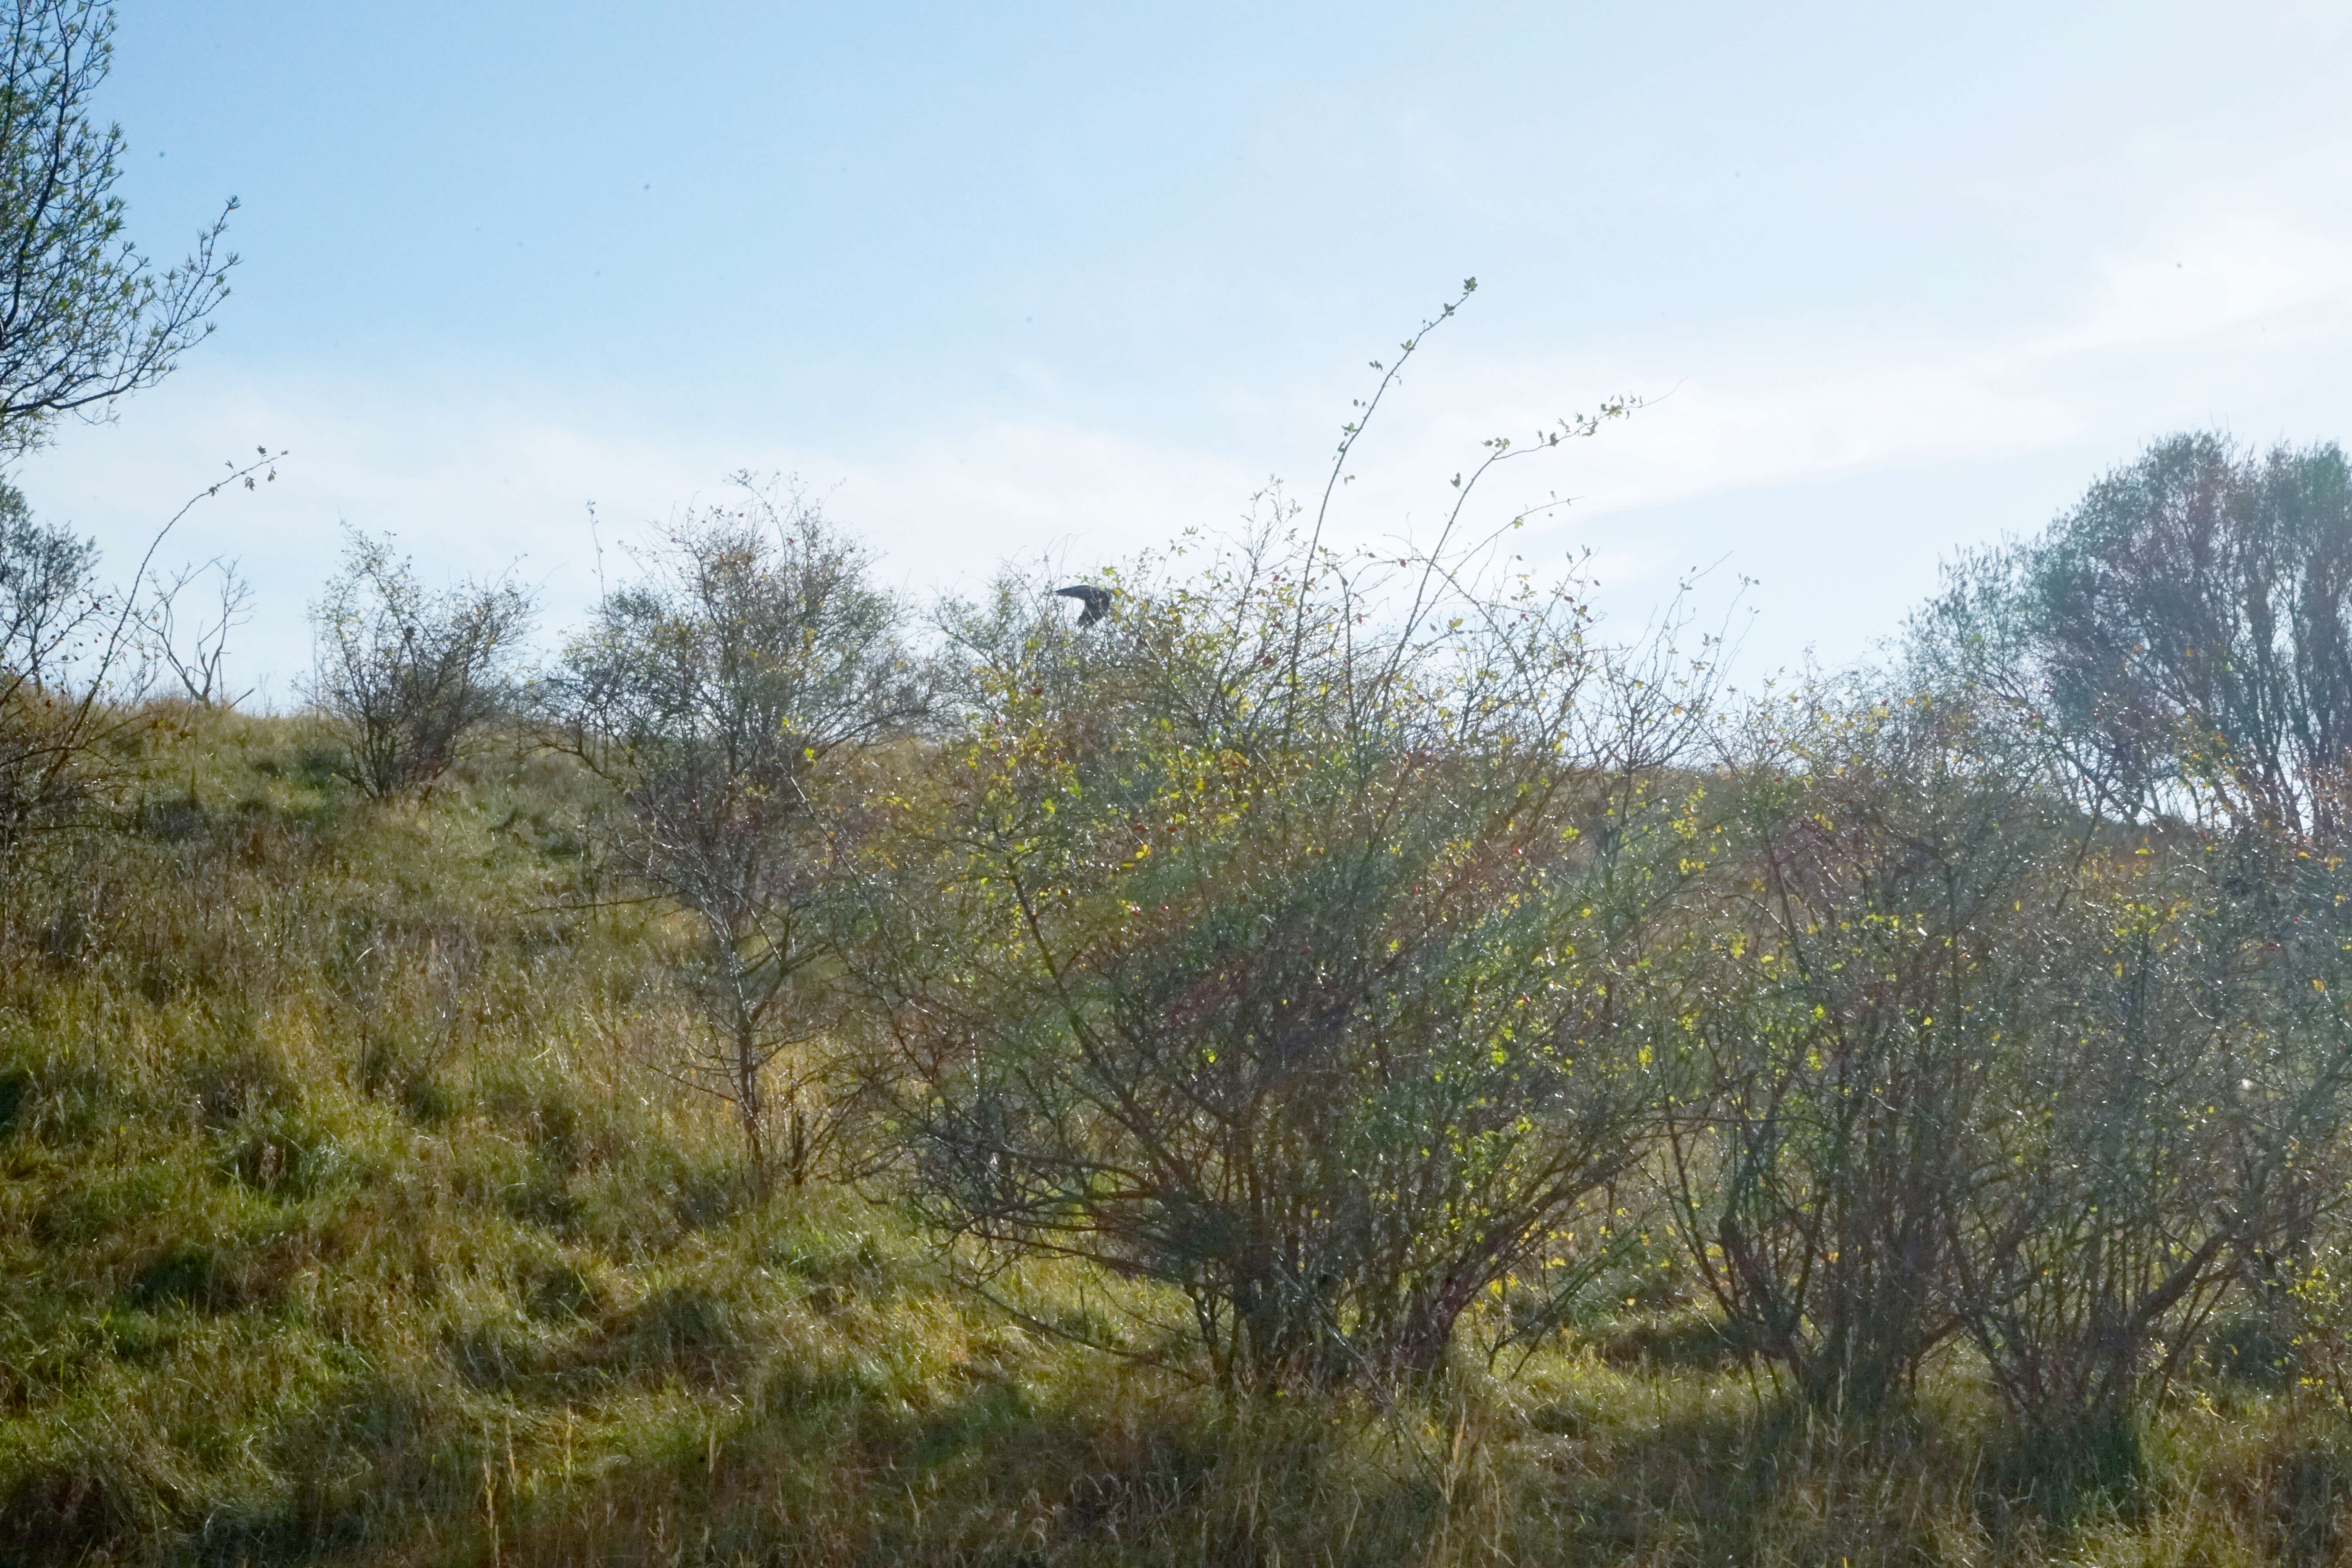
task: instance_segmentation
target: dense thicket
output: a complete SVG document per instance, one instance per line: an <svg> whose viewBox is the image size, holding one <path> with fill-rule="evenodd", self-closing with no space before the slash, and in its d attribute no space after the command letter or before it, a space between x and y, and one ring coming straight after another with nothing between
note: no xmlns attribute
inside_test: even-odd
<svg viewBox="0 0 2352 1568"><path fill-rule="evenodd" d="M1554 1234L1639 1162L1675 1076L1646 965L1682 889L1698 873L1698 786L1671 771L1696 740L1696 687L1665 688L1587 638L1587 614L1565 586L1511 577L1481 584L1458 562L1337 559L1266 533L1244 539L1195 576L1128 575L1115 621L1074 630L1038 583L1007 579L987 604L950 609L946 660L964 710L869 844L875 929L860 942L888 1029L918 1199L948 1230L1002 1247L1067 1254L1181 1289L1223 1372L1246 1381L1425 1374L1442 1362L1461 1313L1550 1247ZM1372 617L1402 594L1413 607L1387 625Z"/></svg>
<svg viewBox="0 0 2352 1568"><path fill-rule="evenodd" d="M87 548L9 506L0 517L0 640L17 710L84 714L13 821L0 931L0 1542L21 1556L432 1557L441 1536L555 1561L624 1555L697 1516L750 1559L776 1516L874 1559L984 1554L1017 1531L1055 1562L1131 1539L1165 1560L1359 1552L1339 1513L1364 1510L1381 1560L1633 1556L1694 1529L1716 1555L1755 1553L1782 1447L1827 1478L1919 1473L1908 1523L1819 1521L1795 1555L2012 1552L2152 1482L2151 1436L2259 1398L2336 1424L2351 1382L2351 879L2338 838L2341 457L2179 438L2102 482L2042 535L1962 563L1888 668L1748 702L1720 688L1706 642L1611 641L1569 576L1540 576L1500 546L1346 556L1277 525L1103 574L1100 616L1017 574L918 625L877 586L856 541L786 491L684 517L528 683L512 662L525 601L491 585L426 594L404 563L363 542L320 605L320 710L291 720L129 700L62 653L121 621ZM1661 1414L1683 1397L1740 1404L1739 1493L1612 1535L1652 1476L1562 1482L1569 1450L1652 1468L1727 1438ZM2282 1552L2336 1539L2352 1491L2305 1456ZM1641 1375L1657 1431L1592 1402ZM1264 1465L1322 1504L1286 1513L1255 1489ZM1147 1434L1111 1382L1183 1417ZM1000 1474L979 1433L1035 1446Z"/></svg>
<svg viewBox="0 0 2352 1568"><path fill-rule="evenodd" d="M1465 562L1342 563L1256 539L1196 576L1129 575L1113 622L1076 630L1044 613L1044 584L1017 583L950 616L948 662L965 705L867 841L874 922L858 949L888 1028L913 1194L938 1223L998 1248L1070 1254L1182 1289L1228 1373L1396 1378L1433 1367L1467 1306L1519 1280L1588 1279L1638 1209L1682 1240L1683 1266L1736 1342L1828 1407L1876 1410L1938 1355L1964 1354L2030 1426L2111 1429L2178 1372L2232 1298L2287 1342L2339 1207L2347 1052L2330 659L2342 660L2343 459L2331 449L2249 458L2185 437L2100 484L2042 539L1962 567L1896 672L1739 711L1661 649L1604 648L1563 588L1484 590Z"/></svg>

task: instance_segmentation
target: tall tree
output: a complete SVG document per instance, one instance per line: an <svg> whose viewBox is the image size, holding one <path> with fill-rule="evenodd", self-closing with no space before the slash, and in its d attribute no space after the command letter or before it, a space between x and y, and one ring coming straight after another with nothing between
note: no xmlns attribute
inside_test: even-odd
<svg viewBox="0 0 2352 1568"><path fill-rule="evenodd" d="M124 202L115 192L125 142L120 126L92 121L91 100L111 67L113 9L94 0L14 0L0 41L0 458L16 457L39 445L59 413L100 407L163 379L182 353L211 331L208 317L228 292L225 276L237 258L218 249L234 198L180 263L160 271L125 236Z"/></svg>
<svg viewBox="0 0 2352 1568"><path fill-rule="evenodd" d="M2105 477L2038 539L1964 562L1920 626L1929 656L1953 661L1970 681L2011 696L2016 710L2064 752L2103 810L2189 816L2334 842L2347 830L2347 765L2352 765L2352 466L2336 445L2253 452L2209 433L2159 440L2136 462Z"/></svg>

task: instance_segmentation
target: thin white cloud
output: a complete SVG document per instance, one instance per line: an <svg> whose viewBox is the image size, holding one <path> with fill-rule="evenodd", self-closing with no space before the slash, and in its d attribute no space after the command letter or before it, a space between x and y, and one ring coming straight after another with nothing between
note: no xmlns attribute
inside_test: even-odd
<svg viewBox="0 0 2352 1568"><path fill-rule="evenodd" d="M972 585L1005 559L1053 552L1078 568L1235 519L1265 479L1258 459L1055 416L961 419L900 447L838 453L670 426L620 399L532 384L453 392L194 364L177 382L128 407L121 426L68 430L19 476L41 511L94 532L122 564L193 489L261 442L290 450L275 483L254 494L225 493L193 513L163 558L240 557L263 595L243 648L247 668L285 692L308 658L303 608L338 557L338 522L394 533L431 573L494 574L510 565L544 588L551 622L572 618L593 595L597 557L587 507L596 504L608 549L698 497L714 498L732 469L797 471L880 549L887 576L917 591ZM2069 310L1986 337L1885 342L1864 330L1764 329L1726 342L1605 342L1558 356L1457 357L1436 337L1371 435L1334 521L1335 542L1428 533L1486 436L1524 437L1549 419L1622 390L1670 395L1598 439L1503 471L1484 516L1491 522L1556 490L1579 498L1569 515L1528 535L1544 552L1594 546L1603 577L1661 594L1692 561L1686 541L1645 521L1664 509L1877 472L1965 468L2065 449L2115 450L2176 426L2221 420L2266 437L2292 413L2304 437L2352 432L2352 396L2336 386L2352 328L2352 237L2289 211L2242 205L2203 211L2144 245L2092 261ZM1343 395L1318 376L1268 402L1296 493L1311 501ZM1784 559L1802 540L1761 540L1758 553ZM1822 560L1809 570L1832 578L1848 563Z"/></svg>
<svg viewBox="0 0 2352 1568"><path fill-rule="evenodd" d="M1836 338L1769 331L1735 342L1650 347L1622 342L1556 357L1454 363L1436 343L1372 460L1380 490L1400 507L1413 479L1451 474L1493 433L1524 437L1546 419L1624 390L1663 397L1544 472L1518 468L1503 504L1522 505L1553 487L1576 494L1576 529L1590 538L1613 538L1608 520L1682 502L1875 471L1951 468L2095 445L2123 448L2176 426L2220 421L2266 436L2292 396L2306 439L2334 432L2352 412L2352 396L2314 401L2307 387L2333 372L2352 336L2352 240L2273 214L2218 212L2129 253L2099 258L2066 314L1990 336L1890 343L1852 330Z"/></svg>

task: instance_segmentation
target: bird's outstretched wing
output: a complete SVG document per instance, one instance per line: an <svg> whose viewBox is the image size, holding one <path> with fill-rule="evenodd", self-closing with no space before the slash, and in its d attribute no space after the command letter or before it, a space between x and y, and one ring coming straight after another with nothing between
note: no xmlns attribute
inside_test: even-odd
<svg viewBox="0 0 2352 1568"><path fill-rule="evenodd" d="M1076 624L1081 627L1088 626L1102 619L1109 613L1113 594L1112 590L1091 584L1076 584L1060 588L1055 591L1057 596L1067 596L1079 600L1084 607Z"/></svg>

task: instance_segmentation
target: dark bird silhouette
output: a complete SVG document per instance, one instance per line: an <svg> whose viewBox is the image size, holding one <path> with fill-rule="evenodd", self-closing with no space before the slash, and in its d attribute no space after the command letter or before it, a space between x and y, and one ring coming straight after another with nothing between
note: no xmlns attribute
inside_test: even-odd
<svg viewBox="0 0 2352 1568"><path fill-rule="evenodd" d="M1113 595L1112 590L1091 584L1080 584L1059 588L1055 591L1057 596L1067 596L1080 600L1084 608L1076 624L1080 627L1086 627L1104 618L1109 612Z"/></svg>

